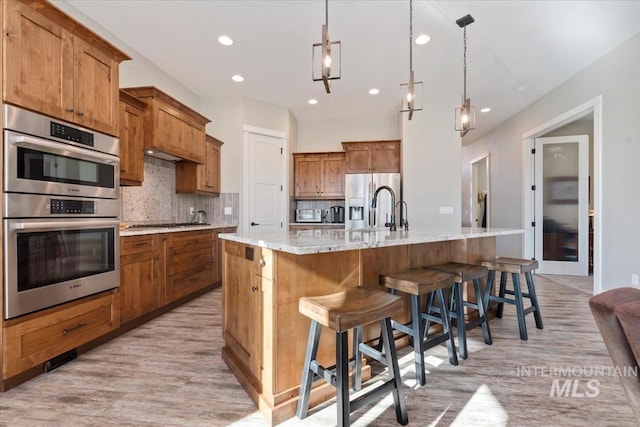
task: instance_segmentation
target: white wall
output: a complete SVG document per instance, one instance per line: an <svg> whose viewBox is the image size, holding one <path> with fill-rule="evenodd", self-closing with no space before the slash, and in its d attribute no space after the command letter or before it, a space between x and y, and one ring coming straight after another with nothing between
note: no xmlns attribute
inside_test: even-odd
<svg viewBox="0 0 640 427"><path fill-rule="evenodd" d="M414 112L412 121L408 121L408 113L402 113L401 122L402 131L403 197L408 204L409 220L411 229L424 229L444 231L459 229L461 222L461 199L460 195L461 181L460 170L461 138L454 128L454 112L460 97L459 87L425 87L425 94L429 93L430 97L425 97L423 110ZM440 214L440 207L453 207L453 214ZM446 100L438 104L428 102L430 98Z"/></svg>
<svg viewBox="0 0 640 427"><path fill-rule="evenodd" d="M397 117L393 116L386 118L358 118L323 120L307 120L298 122L298 137L297 152L343 151L342 141L351 141L395 140L400 138Z"/></svg>
<svg viewBox="0 0 640 427"><path fill-rule="evenodd" d="M125 43L74 7L65 1L54 1L55 5L70 16L78 20L131 57L133 59L122 62L119 68L120 81L119 88L144 86L154 86L198 112L201 106L200 97L163 71Z"/></svg>
<svg viewBox="0 0 640 427"><path fill-rule="evenodd" d="M631 273L640 273L640 251L637 243L640 239L638 220L640 209L640 192L638 188L637 168L640 163L640 127L638 99L640 95L640 80L637 75L640 68L640 33L636 35L549 93L490 133L482 137L463 150L462 165L479 154L490 150L492 157L492 225L496 227L522 227L522 134L527 132L600 95L603 99L602 150L600 159L596 159L596 176L600 160L601 164L602 209L596 221L602 221L602 232L600 236L602 263L594 265L597 275L600 268L603 290L630 284ZM510 239L498 239L498 254L519 256L522 252L522 236L515 236Z"/></svg>

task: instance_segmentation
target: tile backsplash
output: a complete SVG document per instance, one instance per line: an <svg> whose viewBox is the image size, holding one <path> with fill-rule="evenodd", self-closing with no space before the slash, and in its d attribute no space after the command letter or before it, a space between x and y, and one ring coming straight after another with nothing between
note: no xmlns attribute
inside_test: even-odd
<svg viewBox="0 0 640 427"><path fill-rule="evenodd" d="M121 221L134 224L145 223L190 222L191 218L188 208L193 207L195 211L202 210L206 212L209 223L217 225L237 225L239 221L239 193L222 193L218 196L213 196L189 194L175 194L175 163L153 157L145 156L144 161L144 180L141 187L121 187L120 191L121 205ZM225 214L225 207L228 213L230 207L231 214Z"/></svg>

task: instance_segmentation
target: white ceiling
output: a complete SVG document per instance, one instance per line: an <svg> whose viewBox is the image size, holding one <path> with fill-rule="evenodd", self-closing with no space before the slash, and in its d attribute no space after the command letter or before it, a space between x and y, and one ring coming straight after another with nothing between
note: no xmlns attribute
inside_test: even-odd
<svg viewBox="0 0 640 427"><path fill-rule="evenodd" d="M67 0L74 6L202 98L241 95L289 108L299 121L333 118L369 117L387 117L395 115L399 105L399 84L408 81L409 61L409 0L329 0L329 33L332 40L340 40L342 45L342 79L333 82L331 95L325 94L322 83L311 80L311 45L321 40L325 3L321 0L122 0ZM485 133L572 76L621 43L640 31L640 1L429 1L415 0L413 6L414 35L427 32L431 37L430 43L413 48L413 66L417 80L424 81L424 102L437 102L441 88L457 88L462 96L462 30L454 21L470 12L476 22L468 26L468 94L476 107L492 107L491 113L477 114L477 130L466 137ZM230 47L221 46L216 39L223 34L231 36L235 43ZM242 74L246 80L242 83L232 83L232 74ZM380 90L380 95L372 96L367 93L373 86ZM313 107L306 102L310 98L317 98L319 103Z"/></svg>

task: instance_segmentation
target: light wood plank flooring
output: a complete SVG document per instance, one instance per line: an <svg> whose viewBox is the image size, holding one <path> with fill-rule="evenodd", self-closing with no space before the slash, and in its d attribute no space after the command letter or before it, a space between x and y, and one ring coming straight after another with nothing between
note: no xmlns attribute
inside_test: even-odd
<svg viewBox="0 0 640 427"><path fill-rule="evenodd" d="M565 285L549 276L535 276L545 329L536 329L531 315L527 316L529 341L519 341L514 306L506 306L504 318L491 320L493 346L484 345L480 329L469 331L470 356L457 366L449 365L445 346L427 351L428 373L426 386L415 387L412 355L407 348L400 351L410 426L583 426L637 426L617 377L593 371L611 367L611 362L588 307L589 292ZM263 426L267 424L221 359L221 293L218 289L104 345L53 371L0 395L0 426L97 426L101 425L156 426ZM352 414L352 425L388 426L396 424L391 398ZM335 426L335 404L328 402L304 420L290 419L282 425ZM558 397L559 388L565 380L570 381L571 390ZM570 371L569 376L556 376L560 369Z"/></svg>

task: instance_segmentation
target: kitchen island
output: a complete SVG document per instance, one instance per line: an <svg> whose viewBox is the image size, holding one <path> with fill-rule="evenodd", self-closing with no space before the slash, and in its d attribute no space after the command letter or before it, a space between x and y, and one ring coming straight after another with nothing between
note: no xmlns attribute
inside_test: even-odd
<svg viewBox="0 0 640 427"><path fill-rule="evenodd" d="M223 242L223 359L268 421L275 424L294 416L310 321L298 312L298 301L302 296L330 294L351 287L363 286L380 289L379 275L448 262L478 263L495 255L495 238L502 235L521 234L524 230L459 228L452 231L417 230L392 232L387 230L307 230L271 233L219 234ZM318 358L324 366L334 364L335 339L333 331L323 330ZM309 402L313 406L334 396L334 389L326 384L316 383ZM365 330L365 340L377 340L379 330L374 324ZM369 369L362 372L366 379ZM405 311L408 317L408 302Z"/></svg>

